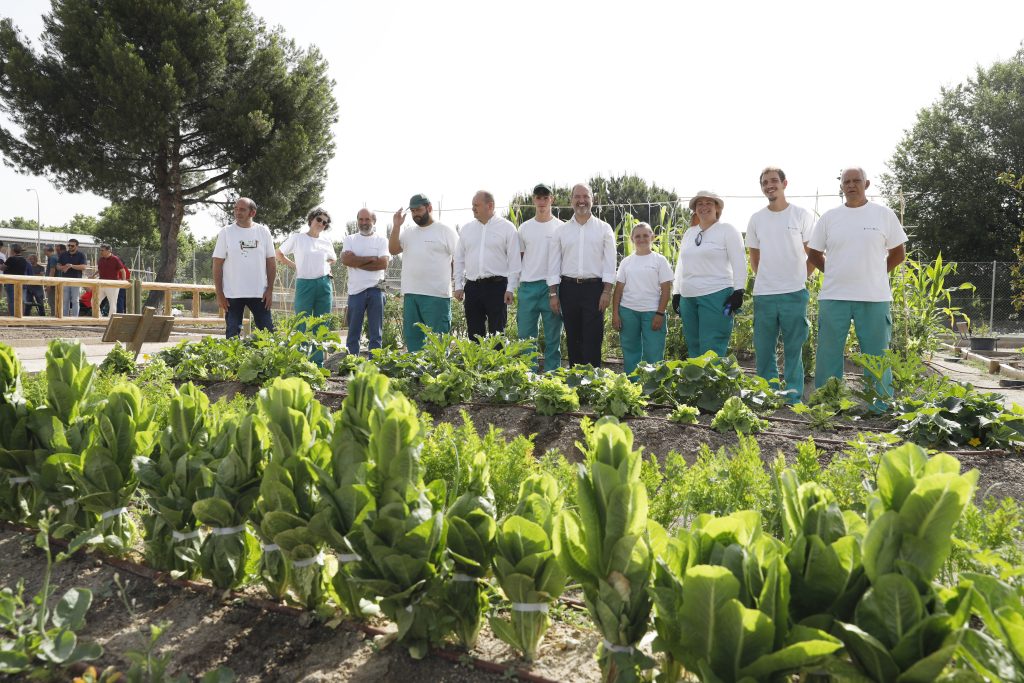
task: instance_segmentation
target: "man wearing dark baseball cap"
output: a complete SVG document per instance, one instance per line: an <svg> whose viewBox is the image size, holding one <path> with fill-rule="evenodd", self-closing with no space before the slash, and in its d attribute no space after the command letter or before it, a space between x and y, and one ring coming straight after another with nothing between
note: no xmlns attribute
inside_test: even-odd
<svg viewBox="0 0 1024 683"><path fill-rule="evenodd" d="M401 291L403 296L403 334L409 351L414 352L423 348L425 336L416 323L421 323L436 333L450 332L453 262L459 236L453 228L433 220L430 200L425 194L415 194L410 198L408 211L417 227L403 232L401 228L407 213L405 209L396 210L393 219L393 227L389 240L389 251L392 256L403 254L402 261Z"/></svg>
<svg viewBox="0 0 1024 683"><path fill-rule="evenodd" d="M533 188L533 201L535 208L535 216L521 225L519 229L519 242L522 259L521 283L518 289L517 330L520 339L538 338L538 319L542 319L544 338L544 371L551 371L561 366L561 346L562 318L550 309L548 291L549 255L555 230L564 223L552 214L553 194L551 186L541 183Z"/></svg>

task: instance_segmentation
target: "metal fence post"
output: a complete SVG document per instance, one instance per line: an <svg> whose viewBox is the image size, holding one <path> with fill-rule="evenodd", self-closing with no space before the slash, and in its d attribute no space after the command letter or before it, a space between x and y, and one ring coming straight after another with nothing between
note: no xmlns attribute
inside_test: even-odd
<svg viewBox="0 0 1024 683"><path fill-rule="evenodd" d="M990 304L990 312L989 329L994 332L994 313L995 293L995 289L997 265L997 261L993 260L992 264L993 268L992 275L991 293Z"/></svg>

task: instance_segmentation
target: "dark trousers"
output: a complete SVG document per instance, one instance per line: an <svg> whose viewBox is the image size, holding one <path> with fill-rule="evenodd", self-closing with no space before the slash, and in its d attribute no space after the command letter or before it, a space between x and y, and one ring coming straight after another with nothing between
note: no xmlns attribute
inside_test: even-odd
<svg viewBox="0 0 1024 683"><path fill-rule="evenodd" d="M228 298L228 308L225 314L226 329L225 336L229 338L238 336L241 331L244 310L247 306L251 313L253 326L258 329L264 329L273 330L273 323L271 310L265 306L261 297L252 298Z"/></svg>
<svg viewBox="0 0 1024 683"><path fill-rule="evenodd" d="M568 349L569 362L573 365L588 364L597 367L601 367L604 329L604 313L599 310L599 301L604 288L603 281L577 283L574 279L562 278L559 290L559 303L561 308Z"/></svg>
<svg viewBox="0 0 1024 683"><path fill-rule="evenodd" d="M507 321L507 306L504 301L504 296L507 289L508 281L506 277L495 277L472 281L467 279L464 290L465 297L464 302L468 334L471 338L504 332Z"/></svg>

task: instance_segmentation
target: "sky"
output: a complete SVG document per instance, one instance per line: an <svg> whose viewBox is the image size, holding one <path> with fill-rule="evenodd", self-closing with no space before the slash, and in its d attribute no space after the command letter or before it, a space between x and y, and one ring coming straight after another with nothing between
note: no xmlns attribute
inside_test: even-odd
<svg viewBox="0 0 1024 683"><path fill-rule="evenodd" d="M705 188L726 198L722 219L744 229L750 214L765 204L758 187L759 170L770 163L786 170L790 201L821 212L839 204L837 175L844 166L861 166L875 180L919 111L984 65L1013 56L1024 39L1024 2L928 2L690 2L534 0L471 2L248 0L253 12L303 46L317 45L328 61L341 114L335 129L336 155L329 165L323 203L340 226L365 206L378 212L378 227L391 223L392 213L421 191L433 200L436 219L454 226L471 220L470 202L477 189L491 190L501 205L540 182L570 184L598 175L636 174L686 198ZM46 179L20 175L6 165L0 168L0 218L35 217L37 189L43 225L62 225L76 213L95 214L109 203L100 197L65 193ZM35 41L51 3L41 0L0 0L0 11ZM201 238L215 234L223 217L201 212L186 220Z"/></svg>

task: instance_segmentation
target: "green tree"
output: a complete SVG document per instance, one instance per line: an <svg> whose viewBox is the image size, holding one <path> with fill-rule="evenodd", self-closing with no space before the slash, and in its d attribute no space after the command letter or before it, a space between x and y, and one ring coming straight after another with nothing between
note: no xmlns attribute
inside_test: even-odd
<svg viewBox="0 0 1024 683"><path fill-rule="evenodd" d="M101 211L95 233L99 240L121 247L139 247L147 251L159 251L161 240L157 208L148 202L135 199L124 202L115 202ZM179 234L179 247L182 246L182 237L186 236L188 230L182 230Z"/></svg>
<svg viewBox="0 0 1024 683"><path fill-rule="evenodd" d="M905 223L913 229L914 246L931 260L940 250L949 260L1015 260L1014 247L1019 241L1024 223L1024 205L1013 196L1013 189L996 181L1003 171L1024 168L1024 77L1024 47L1010 59L976 71L975 76L954 87L942 90L937 101L919 112L914 126L906 132L889 162L890 172L881 177L888 203L898 212L901 202L905 202Z"/></svg>
<svg viewBox="0 0 1024 683"><path fill-rule="evenodd" d="M0 106L14 124L0 131L0 148L7 163L22 171L47 176L69 191L91 191L115 202L142 201L155 208L162 252L156 280L173 281L178 259L178 234L185 214L205 205L224 205L240 195L253 197L259 205L259 219L281 231L295 227L309 208L320 201L327 163L334 151L330 128L337 119L337 108L323 58L315 48L303 50L253 16L243 0L148 0L144 1L52 0L51 14L44 16L43 52L36 53L7 18L0 23Z"/></svg>
<svg viewBox="0 0 1024 683"><path fill-rule="evenodd" d="M84 234L96 236L99 223L96 217L83 214L75 214L72 219L61 227L61 231L76 234Z"/></svg>
<svg viewBox="0 0 1024 683"><path fill-rule="evenodd" d="M37 228L37 224L36 220L18 216L13 218L0 220L0 228L27 230L35 231ZM51 229L44 225L40 228L44 230Z"/></svg>

